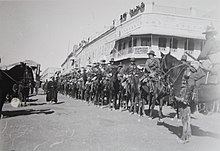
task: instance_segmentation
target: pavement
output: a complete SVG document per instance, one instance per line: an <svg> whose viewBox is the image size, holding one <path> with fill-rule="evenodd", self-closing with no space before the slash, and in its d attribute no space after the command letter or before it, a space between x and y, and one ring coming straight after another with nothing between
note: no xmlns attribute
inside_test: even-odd
<svg viewBox="0 0 220 151"><path fill-rule="evenodd" d="M45 95L39 95L31 97L31 100L26 107L14 108L9 104L5 104L3 108L5 116L4 118L0 120L0 151L146 151L156 151L160 150L167 151L220 151L220 113L205 115L198 113L192 114L192 136L189 143L185 144L179 143L179 138L181 134L181 122L174 118L175 112L171 107L166 106L162 109L165 116L164 123L158 125L158 119L157 117L151 120L146 117L139 117L137 114L131 115L126 111L122 112L118 110L111 111L106 108L102 109L93 105L88 105L85 101L78 100L59 94L58 97L59 101L58 104L54 104L46 103L45 99ZM158 106L154 109L157 110Z"/></svg>

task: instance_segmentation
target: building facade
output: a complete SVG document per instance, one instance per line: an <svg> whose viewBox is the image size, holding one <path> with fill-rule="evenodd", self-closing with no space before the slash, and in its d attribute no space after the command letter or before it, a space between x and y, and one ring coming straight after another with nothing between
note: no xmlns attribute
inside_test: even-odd
<svg viewBox="0 0 220 151"><path fill-rule="evenodd" d="M218 20L210 14L190 8L188 9L163 6L157 5L154 3L142 3L134 9L131 9L120 16L120 20L114 20L113 24L110 29L78 48L75 54L75 67L86 67L86 65L96 62L100 62L100 60L105 60L108 62L112 57L117 63L121 62L124 64L128 63L129 58L134 57L139 64L144 64L148 57L147 53L151 50L155 51L156 55L159 59L162 53L167 53L169 52L179 60L186 51L196 58L198 57L203 46L205 38L202 32L205 31L207 26L213 24L216 29L220 25ZM188 61L192 60L189 56Z"/></svg>
<svg viewBox="0 0 220 151"><path fill-rule="evenodd" d="M40 80L43 82L45 82L50 80L52 79L50 78L54 76L56 72L60 72L61 68L49 67L45 70L44 70L41 76Z"/></svg>
<svg viewBox="0 0 220 151"><path fill-rule="evenodd" d="M78 51L78 47L79 46L75 45L74 44L73 49L62 64L61 67L61 75L65 75L71 72L74 68L75 66L76 68L75 64L76 60L75 62L75 54L77 49Z"/></svg>

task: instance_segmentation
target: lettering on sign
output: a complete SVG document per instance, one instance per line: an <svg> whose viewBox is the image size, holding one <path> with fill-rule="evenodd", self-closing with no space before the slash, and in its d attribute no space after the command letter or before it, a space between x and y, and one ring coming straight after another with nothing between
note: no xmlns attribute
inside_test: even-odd
<svg viewBox="0 0 220 151"><path fill-rule="evenodd" d="M149 52L149 47L135 47L134 50L135 50L135 54L147 54L148 50Z"/></svg>

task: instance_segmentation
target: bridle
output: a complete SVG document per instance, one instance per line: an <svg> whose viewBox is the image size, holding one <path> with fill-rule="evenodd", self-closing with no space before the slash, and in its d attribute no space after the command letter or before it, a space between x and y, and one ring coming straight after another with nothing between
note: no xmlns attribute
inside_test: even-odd
<svg viewBox="0 0 220 151"><path fill-rule="evenodd" d="M163 67L161 71L163 72L163 76L165 76L174 69L176 69L176 68L184 66L186 64L181 64L171 67L168 71L168 68L165 60L167 55L165 55L162 59L162 65L163 65L165 70L167 70L166 73L163 69ZM181 74L184 70L186 68L182 68L181 70L175 79L176 80L173 80L172 84L174 85L177 80Z"/></svg>

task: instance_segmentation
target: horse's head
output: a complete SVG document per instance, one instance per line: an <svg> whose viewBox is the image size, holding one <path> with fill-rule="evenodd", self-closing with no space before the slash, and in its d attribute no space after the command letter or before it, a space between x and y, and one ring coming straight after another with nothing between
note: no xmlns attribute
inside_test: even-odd
<svg viewBox="0 0 220 151"><path fill-rule="evenodd" d="M166 72L170 69L182 63L180 62L182 61L180 61L173 56L169 53L165 55L162 53L161 54L161 67L162 71Z"/></svg>

